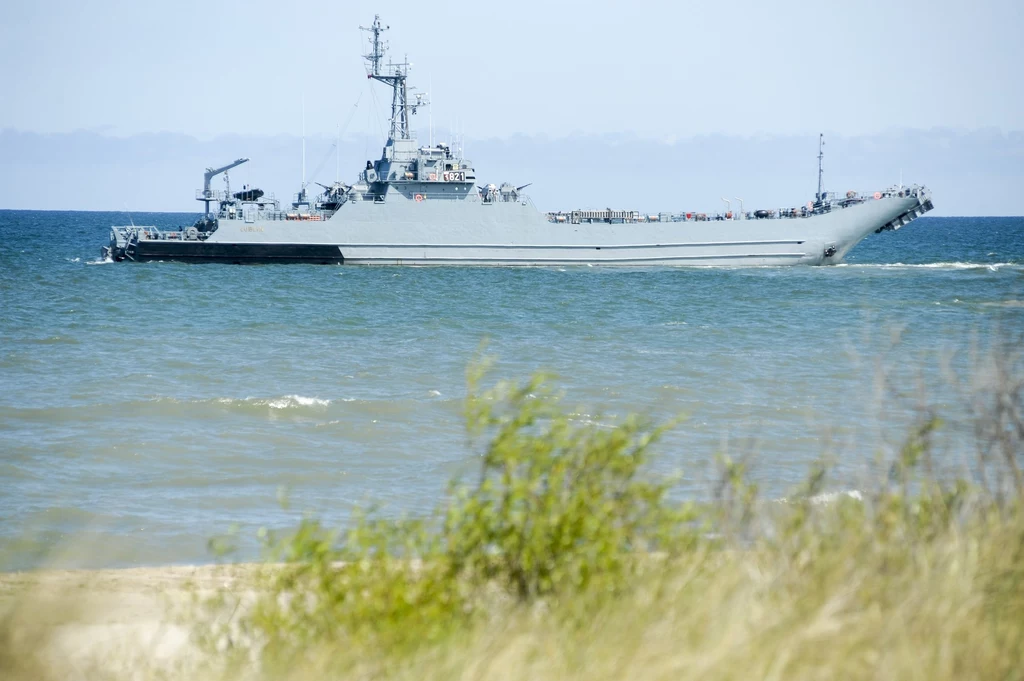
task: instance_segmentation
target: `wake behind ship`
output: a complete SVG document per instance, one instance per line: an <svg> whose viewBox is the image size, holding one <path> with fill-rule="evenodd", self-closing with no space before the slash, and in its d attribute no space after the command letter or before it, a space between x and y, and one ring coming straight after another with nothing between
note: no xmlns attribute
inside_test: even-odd
<svg viewBox="0 0 1024 681"><path fill-rule="evenodd" d="M168 260L203 262L289 262L404 265L651 265L750 266L836 264L868 234L898 228L933 208L929 190L922 186L894 187L866 194L849 191L842 194L823 191L820 146L818 188L815 199L800 207L727 212L715 215L703 213L655 213L612 209L539 212L521 187L508 183L479 185L475 167L458 149L444 144L419 146L410 129L410 117L426 103L420 94L410 101L407 85L408 63L385 63L384 27L377 16L369 29L368 76L392 88L390 131L380 160L367 162L354 184L334 183L310 201L304 184L288 209L256 187L231 192L228 171L249 159L242 158L220 168L208 168L196 199L204 202L204 215L187 229L167 230L135 225L113 227L103 257L135 261ZM223 173L226 190L211 190L211 180Z"/></svg>

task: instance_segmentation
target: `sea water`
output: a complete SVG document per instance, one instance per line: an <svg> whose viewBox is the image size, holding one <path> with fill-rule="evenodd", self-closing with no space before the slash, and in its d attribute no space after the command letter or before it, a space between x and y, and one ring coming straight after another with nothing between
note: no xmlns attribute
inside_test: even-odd
<svg viewBox="0 0 1024 681"><path fill-rule="evenodd" d="M383 513L424 513L443 500L447 481L475 470L481 446L466 435L462 417L467 368L481 352L497 358L490 378L526 379L536 369L556 373L574 420L606 426L630 412L682 421L657 445L657 468L683 473L680 495L708 495L716 475L715 456L745 457L765 497L785 497L822 455L834 462L833 493L852 492L870 478L880 456L893 452L925 402L947 418L936 453L951 471L967 464L971 443L962 384L976 350L999 340L1024 337L1024 218L922 218L896 232L873 235L851 252L842 266L778 268L428 268L103 262L98 256L111 225L129 221L117 213L0 211L0 551L9 567L40 565L103 566L210 561L209 538L235 530L241 560L257 556L256 528L290 526L307 513L341 525L356 506L377 505ZM134 223L169 227L191 222L187 214L134 214Z"/></svg>

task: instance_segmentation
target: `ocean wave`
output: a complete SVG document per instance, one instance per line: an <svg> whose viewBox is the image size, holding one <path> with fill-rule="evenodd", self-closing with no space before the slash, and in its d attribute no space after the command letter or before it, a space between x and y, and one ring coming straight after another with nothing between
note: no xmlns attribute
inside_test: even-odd
<svg viewBox="0 0 1024 681"><path fill-rule="evenodd" d="M282 398L271 400L268 404L271 408L278 409L286 409L294 406L307 407L314 406L321 407L325 407L331 403L331 400L312 397L307 397L299 395L287 395Z"/></svg>
<svg viewBox="0 0 1024 681"><path fill-rule="evenodd" d="M823 493L811 496L809 500L811 504L820 505L832 504L842 499L852 499L856 501L863 501L864 497L861 491L854 489L850 490L842 490ZM793 501L788 497L781 497L774 500L777 503L787 504Z"/></svg>
<svg viewBox="0 0 1024 681"><path fill-rule="evenodd" d="M243 399L223 398L217 398L216 403L231 407L238 406L247 407L251 406L260 407L267 407L271 409L280 410L304 408L324 408L331 404L331 400L293 394L279 397L267 398L260 398L248 397Z"/></svg>
<svg viewBox="0 0 1024 681"><path fill-rule="evenodd" d="M1010 300L991 302L984 302L980 304L984 306L1015 308L1024 308L1024 300L1020 300L1010 299Z"/></svg>
<svg viewBox="0 0 1024 681"><path fill-rule="evenodd" d="M1022 268L1023 264L1011 262L987 263L961 262L956 261L952 262L918 263L841 263L834 266L839 267L866 269L934 269L957 270L984 269L994 272L1004 268Z"/></svg>
<svg viewBox="0 0 1024 681"><path fill-rule="evenodd" d="M65 336L56 335L47 338L29 339L25 339L19 342L27 344L45 345L64 344L70 344L77 345L81 343L76 339Z"/></svg>
<svg viewBox="0 0 1024 681"><path fill-rule="evenodd" d="M85 264L88 265L101 265L110 264L114 262L112 258L108 257L104 258L99 258L95 260L86 261ZM78 261L77 258L73 263Z"/></svg>
<svg viewBox="0 0 1024 681"><path fill-rule="evenodd" d="M8 418L22 421L39 422L91 422L108 418L115 414L120 417L205 418L222 416L225 412L233 414L261 416L275 415L316 416L322 415L332 403L332 400L294 394L277 397L268 397L185 399L170 397L155 397L116 403L97 403L31 407L26 406L12 407L0 406L0 421Z"/></svg>

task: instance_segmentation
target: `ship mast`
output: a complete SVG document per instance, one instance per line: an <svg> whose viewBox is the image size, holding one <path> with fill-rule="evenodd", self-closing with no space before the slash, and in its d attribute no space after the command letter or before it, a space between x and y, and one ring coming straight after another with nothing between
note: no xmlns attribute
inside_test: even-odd
<svg viewBox="0 0 1024 681"><path fill-rule="evenodd" d="M823 134L819 134L818 174L818 185L816 199L819 204L823 201L823 149L824 143L823 138Z"/></svg>
<svg viewBox="0 0 1024 681"><path fill-rule="evenodd" d="M367 78L385 83L393 89L391 122L389 139L411 139L409 119L410 113L415 113L418 106L425 103L421 95L417 95L417 101L411 105L408 100L408 93L406 81L409 66L408 61L396 64L389 62L386 68L381 68L388 44L380 39L381 33L391 27L380 24L379 15L375 15L374 21L370 27L359 28L372 34L368 40L372 49L364 57L368 64Z"/></svg>

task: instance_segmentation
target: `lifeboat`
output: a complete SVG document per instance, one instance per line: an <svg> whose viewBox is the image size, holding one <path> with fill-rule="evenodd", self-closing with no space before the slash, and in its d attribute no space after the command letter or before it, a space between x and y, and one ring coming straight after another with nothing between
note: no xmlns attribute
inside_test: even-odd
<svg viewBox="0 0 1024 681"><path fill-rule="evenodd" d="M251 188L238 192L234 193L233 197L237 200L245 202L250 202L255 201L264 195L264 191L257 188Z"/></svg>

